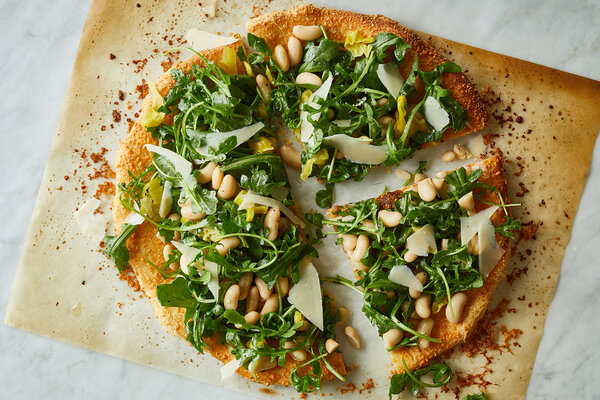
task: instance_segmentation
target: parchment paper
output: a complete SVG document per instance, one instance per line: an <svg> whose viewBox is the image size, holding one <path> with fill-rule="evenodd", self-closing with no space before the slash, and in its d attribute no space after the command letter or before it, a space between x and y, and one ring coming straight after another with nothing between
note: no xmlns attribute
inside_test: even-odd
<svg viewBox="0 0 600 400"><path fill-rule="evenodd" d="M142 79L155 80L161 73L162 52L179 44L183 35L192 27L220 33L243 32L246 19L253 14L289 7L289 1L194 3L169 0L153 3L134 1L115 2L98 0L92 4L61 113L6 315L6 323L18 328L206 382L267 398L296 396L292 389L277 388L267 391L236 376L221 383L218 371L219 363L209 357L198 355L189 345L166 334L154 318L150 305L122 281L94 243L82 234L73 221L73 212L83 204L106 179L88 179L98 168L89 155L107 147L105 157L112 162L118 139L127 134L127 118L134 119L140 104L134 89ZM431 40L457 62L480 89L491 86L486 98L494 103L489 110L500 119L512 117L501 125L495 118L486 133L501 135L492 139L505 154L511 201L523 204L514 213L523 220L542 224L534 240L519 245L509 267L510 283L504 281L497 290L492 309L506 297L511 310L496 321L496 342L504 343L501 326L523 332L510 340L512 352L491 351L493 372L484 378L491 382L486 391L493 398L524 398L531 370L588 168L600 121L596 108L600 100L600 83L536 65L437 38ZM344 398L382 398L386 396L391 363L373 328L361 314L359 296L329 284L325 288L352 311L348 322L361 332L362 348L356 351L341 339L346 362L353 370L347 378L360 388L371 377L375 386L366 392L347 392ZM378 167L362 182L336 186L336 204L379 195L386 185L393 190L402 184L393 171ZM329 238L320 248L320 257L315 263L322 274L352 277L345 259ZM481 371L486 361L482 354L469 358L456 350L448 361L460 376ZM314 207L312 200L316 185L310 181L299 189L297 173L290 172L296 198L306 210ZM339 394L346 384L326 384L325 393ZM114 121L113 110L121 112L122 121ZM109 200L101 196L107 214ZM415 159L404 167L411 169L416 163ZM125 99L119 99L119 89L125 93ZM436 163L427 173L440 169ZM478 390L472 387L460 395ZM133 72L144 65L139 75Z"/></svg>

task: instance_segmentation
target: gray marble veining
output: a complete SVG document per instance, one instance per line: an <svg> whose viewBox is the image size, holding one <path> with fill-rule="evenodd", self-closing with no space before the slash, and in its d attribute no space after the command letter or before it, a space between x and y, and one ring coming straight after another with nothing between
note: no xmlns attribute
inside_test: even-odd
<svg viewBox="0 0 600 400"><path fill-rule="evenodd" d="M3 206L0 210L0 254L5 263L0 281L0 309L3 317L25 234L46 160L55 125L77 49L77 45L89 6L90 0L21 1L0 0L0 93L1 97L0 133L4 139L0 151L0 201ZM443 2L372 1L367 4L339 0L326 3L341 8L384 13L413 28L469 44L600 80L600 4L596 1L464 1ZM597 200L600 196L600 143L595 150L595 155L564 262L555 297L552 303L528 392L528 399L587 399L600 398L595 369L600 351L594 340L600 335L597 313L600 303L597 289L600 285L600 262L595 252L600 242L600 216ZM172 398L193 394L212 399L242 399L246 396L37 336L0 325L0 380L3 398L20 399L38 398L89 399Z"/></svg>

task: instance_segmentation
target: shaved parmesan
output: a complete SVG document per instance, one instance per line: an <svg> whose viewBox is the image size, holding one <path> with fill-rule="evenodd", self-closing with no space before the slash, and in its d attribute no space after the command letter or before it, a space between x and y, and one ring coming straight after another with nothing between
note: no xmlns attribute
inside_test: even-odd
<svg viewBox="0 0 600 400"><path fill-rule="evenodd" d="M398 66L394 61L384 64L380 64L377 69L377 76L381 82L392 96L396 99L399 95L404 81L399 71Z"/></svg>
<svg viewBox="0 0 600 400"><path fill-rule="evenodd" d="M233 43L237 41L237 39L233 37L227 37L218 35L208 32L200 30L196 28L191 28L186 35L186 40L192 49L198 52L209 49L228 45Z"/></svg>
<svg viewBox="0 0 600 400"><path fill-rule="evenodd" d="M317 270L309 260L305 258L301 263L299 269L299 281L291 289L288 295L288 301L294 306L310 321L322 331L324 330L322 297L319 276Z"/></svg>
<svg viewBox="0 0 600 400"><path fill-rule="evenodd" d="M346 128L350 126L351 124L351 120L347 119L349 120L335 120L331 121L332 123L333 124L341 128Z"/></svg>
<svg viewBox="0 0 600 400"><path fill-rule="evenodd" d="M463 217L460 219L461 227L461 245L468 244L478 231L482 221L489 220L499 207L497 206L493 206L481 211L473 216L467 217Z"/></svg>
<svg viewBox="0 0 600 400"><path fill-rule="evenodd" d="M203 147L195 148L197 152L203 155L207 155L209 148L217 148L222 142L235 135L237 142L236 146L239 146L247 141L264 127L264 123L260 122L256 123L230 132L215 132L207 134L206 139L206 143Z"/></svg>
<svg viewBox="0 0 600 400"><path fill-rule="evenodd" d="M405 286L412 289L422 292L423 290L423 286L419 280L415 276L407 265L402 264L394 266L389 273L389 280L394 283Z"/></svg>
<svg viewBox="0 0 600 400"><path fill-rule="evenodd" d="M406 246L408 250L415 254L419 256L427 256L430 252L433 253L437 252L437 245L436 245L434 228L431 224L427 224L408 237L406 240Z"/></svg>
<svg viewBox="0 0 600 400"><path fill-rule="evenodd" d="M310 145L310 146L314 145L314 139L313 135L314 131L314 127L308 120L309 113L303 110L300 114L301 124L300 135L301 141ZM314 108L318 107L318 104L312 100L318 97L326 101L332 84L333 76L331 74L325 81L308 99L308 105ZM311 116L311 120L319 120L321 113L318 112Z"/></svg>
<svg viewBox="0 0 600 400"><path fill-rule="evenodd" d="M130 212L123 222L124 224L133 225L139 225L145 221L143 220L145 220L143 216L139 214L134 212Z"/></svg>
<svg viewBox="0 0 600 400"><path fill-rule="evenodd" d="M75 221L83 233L95 241L99 241L103 239L108 221L108 216L104 214L95 214L95 212L101 205L101 201L93 197L92 197L83 204L74 214Z"/></svg>
<svg viewBox="0 0 600 400"><path fill-rule="evenodd" d="M485 279L494 268L505 252L504 249L499 246L495 238L495 228L490 219L480 221L478 233L479 255L478 254L479 270Z"/></svg>
<svg viewBox="0 0 600 400"><path fill-rule="evenodd" d="M203 268L211 273L211 278L207 285L216 300L219 296L218 265L212 261L204 260L204 267L198 260L193 264L200 272ZM170 242L179 250L184 257L191 261L201 252L201 250L184 244L177 241ZM179 265L182 271L187 274L189 273L187 266Z"/></svg>
<svg viewBox="0 0 600 400"><path fill-rule="evenodd" d="M161 198L161 202L159 208L159 216L162 218L166 218L171 210L173 200L171 192L172 183L169 180L165 181Z"/></svg>
<svg viewBox="0 0 600 400"><path fill-rule="evenodd" d="M481 154L485 154L487 150L487 146L482 136L478 134L473 136L472 136L467 144L467 147L470 153L476 157L480 155Z"/></svg>
<svg viewBox="0 0 600 400"><path fill-rule="evenodd" d="M192 169L192 163L187 160L178 154L168 149L150 144L146 144L145 146L148 151L158 154L164 157L173 164L174 168L181 176L184 181L190 186L194 183L194 178L191 173Z"/></svg>
<svg viewBox="0 0 600 400"><path fill-rule="evenodd" d="M255 194L254 192L250 190L243 196L243 200L238 209L243 210L249 209L256 204L264 205L273 208L279 208L294 224L298 225L302 228L304 228L304 223L287 207L281 202L271 198Z"/></svg>
<svg viewBox="0 0 600 400"><path fill-rule="evenodd" d="M225 364L220 368L221 378L222 381L229 377L233 375L241 365L241 360L234 358L234 359Z"/></svg>
<svg viewBox="0 0 600 400"><path fill-rule="evenodd" d="M444 110L438 100L433 97L429 96L425 101L424 105L425 115L426 120L436 131L440 131L444 129L450 122L450 120L448 112Z"/></svg>
<svg viewBox="0 0 600 400"><path fill-rule="evenodd" d="M381 164L387 157L387 153L386 146L374 146L358 138L356 138L343 134L337 134L323 138L323 142L333 146L340 150L344 153L345 158L354 163L365 164Z"/></svg>

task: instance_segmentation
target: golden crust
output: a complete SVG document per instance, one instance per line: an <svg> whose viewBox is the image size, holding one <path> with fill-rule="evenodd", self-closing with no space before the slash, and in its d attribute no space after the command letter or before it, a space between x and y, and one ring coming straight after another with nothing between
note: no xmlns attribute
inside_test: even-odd
<svg viewBox="0 0 600 400"><path fill-rule="evenodd" d="M247 31L266 40L267 44L272 48L279 44L286 46L289 38L292 34L292 28L296 25L312 25L321 24L325 29L329 38L336 41L343 42L347 33L357 30L364 36L371 37L384 32L392 33L400 37L411 46L401 67L401 73L406 77L411 67L414 55L413 51L418 54L420 67L425 70L433 70L436 66L449 60L441 54L430 44L422 40L412 31L402 26L397 22L381 15L368 15L345 11L326 8L318 8L312 5L297 6L289 10L262 15L251 19L247 23ZM459 132L455 132L450 128L445 131L442 140L444 141L483 129L489 125L489 116L476 88L471 84L463 73L445 73L442 78L442 86L450 91L453 98L459 102L465 109L468 115L468 122L465 128Z"/></svg>
<svg viewBox="0 0 600 400"><path fill-rule="evenodd" d="M489 305L499 281L504 277L509 260L511 256L510 239L497 233L496 238L498 243L505 251L504 255L486 279L482 287L467 291L468 299L463 312L462 321L456 325L448 322L445 316L444 308L431 316L435 323L430 337L441 339L441 343L430 343L429 348L409 347L401 348L390 353L395 367L398 374L404 372L402 359L404 359L409 369L413 370L421 367L458 344L464 342L472 332L478 320L482 318ZM479 181L498 188L504 200L507 201L507 184L502 165L502 155L496 155L492 157L470 165L472 169L482 168L482 174ZM376 199L380 209L388 209L393 207L394 203L403 192L416 189L416 184L397 191L385 193ZM495 226L505 221L504 211L498 210L491 219ZM484 195L482 200L499 203L498 193ZM489 207L480 201L476 201L476 211ZM348 206L338 206L331 210L329 214L334 214L340 209Z"/></svg>
<svg viewBox="0 0 600 400"><path fill-rule="evenodd" d="M158 272L148 265L146 259L157 265L161 265L163 261L162 249L164 245L157 236L157 230L151 223L143 222L127 242L130 253L130 263L142 290L149 299L160 322L168 332L183 339L186 338L184 319L185 309L161 306L156 296L156 287L166 282ZM143 147L147 143L156 144L156 141L140 123L136 122L126 139L120 143L117 153L116 168L117 183L129 182L128 170L136 174L152 162L151 154ZM250 372L243 368L238 369L237 373L245 378L267 385L273 384L290 385L290 372L300 364L289 356L284 366L257 373L255 378ZM221 343L219 334L204 339L210 347L205 350L212 356L225 363L235 358L225 344ZM129 212L119 203L119 192L113 202L114 224L118 231ZM169 70L159 78L156 84L159 92L164 98L175 84ZM340 373L345 375L346 371L341 355L338 351L327 358L330 364ZM176 64L171 69L190 70L194 64L205 65L199 57L195 56ZM221 56L223 47L200 52L210 61L217 61ZM323 382L330 380L334 377L322 362ZM243 44L237 34L238 41L228 46L236 49ZM244 72L243 65L238 60L238 72ZM306 373L311 368L307 365L299 374ZM151 100L147 96L144 102Z"/></svg>

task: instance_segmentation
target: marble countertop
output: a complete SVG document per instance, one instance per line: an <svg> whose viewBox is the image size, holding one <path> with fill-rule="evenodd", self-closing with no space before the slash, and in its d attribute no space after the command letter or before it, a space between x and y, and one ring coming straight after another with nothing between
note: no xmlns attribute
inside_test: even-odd
<svg viewBox="0 0 600 400"><path fill-rule="evenodd" d="M77 45L90 4L89 0L22 1L0 0L0 87L1 99L0 130L6 143L0 148L0 202L0 220L4 229L0 230L0 255L5 265L0 274L0 312L3 320L10 291L59 112L77 50ZM593 0L564 1L560 0L455 1L447 2L372 1L367 5L339 0L326 2L340 8L368 10L398 19L415 29L591 78L600 81L600 3ZM600 214L596 203L600 193L600 144L595 147L594 157L562 268L555 297L552 303L528 392L528 399L600 398L595 369L600 351L594 340L600 333L597 315L600 299L595 293L600 282L600 263L594 251L600 241ZM4 398L20 399L31 398L90 399L101 398L124 399L136 398L157 399L203 393L203 399L241 399L247 396L69 345L0 325L0 384Z"/></svg>

